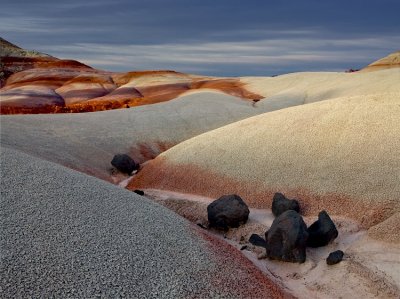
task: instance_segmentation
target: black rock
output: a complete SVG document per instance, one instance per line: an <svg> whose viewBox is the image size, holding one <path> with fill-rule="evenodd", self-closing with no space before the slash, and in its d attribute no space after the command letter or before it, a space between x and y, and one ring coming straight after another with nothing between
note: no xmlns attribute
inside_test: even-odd
<svg viewBox="0 0 400 299"><path fill-rule="evenodd" d="M343 260L344 252L340 250L336 250L338 251L331 252L326 260L327 264L329 265L333 265L338 263Z"/></svg>
<svg viewBox="0 0 400 299"><path fill-rule="evenodd" d="M307 246L316 248L317 247L325 246L338 236L338 232L334 223L331 219L326 211L321 211L318 216L318 220L311 225L308 229L309 237L307 242Z"/></svg>
<svg viewBox="0 0 400 299"><path fill-rule="evenodd" d="M276 218L274 220L269 231L265 234L267 246L266 246L268 258L282 261L303 263L306 259L306 245L308 236L307 227L302 218L295 210L289 210L284 212Z"/></svg>
<svg viewBox="0 0 400 299"><path fill-rule="evenodd" d="M133 171L138 169L140 165L136 163L131 157L126 154L118 154L113 157L113 158L111 162L112 166L113 166L118 170L123 173L131 174Z"/></svg>
<svg viewBox="0 0 400 299"><path fill-rule="evenodd" d="M207 208L208 216L210 227L213 227L226 230L230 227L238 227L242 224L247 222L248 218L250 212L245 202L237 195L224 195L210 204L209 204Z"/></svg>
<svg viewBox="0 0 400 299"><path fill-rule="evenodd" d="M294 199L289 199L285 197L282 193L275 193L272 204L272 212L276 217L280 215L284 212L288 210L293 210L299 213L300 211L300 207L298 201Z"/></svg>
<svg viewBox="0 0 400 299"><path fill-rule="evenodd" d="M267 244L266 240L257 234L252 234L249 239L249 242L254 245L257 246L263 247L265 248Z"/></svg>
<svg viewBox="0 0 400 299"><path fill-rule="evenodd" d="M144 191L136 189L137 190L132 191L135 193L142 196L144 195Z"/></svg>

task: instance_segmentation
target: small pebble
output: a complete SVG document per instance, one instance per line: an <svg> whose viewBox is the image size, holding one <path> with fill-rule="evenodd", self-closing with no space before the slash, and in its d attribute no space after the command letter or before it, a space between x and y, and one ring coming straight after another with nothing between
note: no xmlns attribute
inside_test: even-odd
<svg viewBox="0 0 400 299"><path fill-rule="evenodd" d="M326 261L328 265L333 265L338 263L343 260L344 252L340 250L336 250L338 251L331 252L327 258Z"/></svg>

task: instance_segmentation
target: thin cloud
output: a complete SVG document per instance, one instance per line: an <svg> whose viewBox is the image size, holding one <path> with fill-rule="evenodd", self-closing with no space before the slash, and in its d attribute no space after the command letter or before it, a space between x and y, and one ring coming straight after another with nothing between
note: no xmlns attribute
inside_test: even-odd
<svg viewBox="0 0 400 299"><path fill-rule="evenodd" d="M216 65L222 67L229 65L244 65L251 68L255 66L274 67L287 67L310 63L323 65L322 69L325 65L344 64L365 64L366 57L370 57L377 53L400 44L400 37L388 37L363 38L350 40L338 39L322 39L300 38L287 40L283 39L253 41L249 42L224 42L181 44L177 43L154 45L112 45L83 43L65 46L45 46L52 55L68 58L73 57L96 67L109 67L126 70L135 68L146 69L157 69L166 67L170 68L176 66L180 68L201 68L208 70L204 66L211 66L214 70Z"/></svg>
<svg viewBox="0 0 400 299"><path fill-rule="evenodd" d="M399 2L391 0L372 0L367 2L358 0L317 1L313 0L295 1L290 0L278 1L203 0L199 1L171 0L122 0L112 1L106 0L90 1L72 0L65 2L46 0L25 1L13 0L3 4L0 13L0 25L2 37L24 48L35 50L63 58L76 59L99 68L109 68L117 71L166 68L187 71L196 69L211 75L232 75L280 73L302 70L333 70L359 67L398 49L400 24L398 20Z"/></svg>

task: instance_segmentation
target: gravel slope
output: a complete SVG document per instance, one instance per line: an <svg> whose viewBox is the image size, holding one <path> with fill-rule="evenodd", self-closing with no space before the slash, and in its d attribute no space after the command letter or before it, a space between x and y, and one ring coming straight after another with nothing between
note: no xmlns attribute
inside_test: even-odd
<svg viewBox="0 0 400 299"><path fill-rule="evenodd" d="M133 298L259 298L263 296L279 298L284 295L260 274L253 265L234 258L236 253L222 244L218 248L210 241L200 237L201 233L171 211L121 188L52 163L38 159L15 150L2 147L1 151L0 270L0 298L92 298L96 297L109 298L124 297Z"/></svg>

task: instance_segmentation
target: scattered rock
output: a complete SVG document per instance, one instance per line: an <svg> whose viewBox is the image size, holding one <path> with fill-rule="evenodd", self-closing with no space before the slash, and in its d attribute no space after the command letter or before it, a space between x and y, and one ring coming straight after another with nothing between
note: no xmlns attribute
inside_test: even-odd
<svg viewBox="0 0 400 299"><path fill-rule="evenodd" d="M118 154L113 157L113 158L111 162L112 165L121 172L125 173L130 174L135 170L138 169L139 165L129 156L126 154Z"/></svg>
<svg viewBox="0 0 400 299"><path fill-rule="evenodd" d="M272 259L290 262L304 263L306 259L306 247L308 235L307 227L302 218L295 210L289 210L284 212L274 220L269 231L265 233L267 245L266 249L267 256Z"/></svg>
<svg viewBox="0 0 400 299"><path fill-rule="evenodd" d="M137 190L132 191L135 193L139 195L144 196L144 191L136 189Z"/></svg>
<svg viewBox="0 0 400 299"><path fill-rule="evenodd" d="M338 232L334 223L329 216L327 212L323 210L318 214L318 220L311 225L307 230L309 234L309 237L307 241L307 246L310 247L315 247L313 248L324 246L330 243L334 239L338 236Z"/></svg>
<svg viewBox="0 0 400 299"><path fill-rule="evenodd" d="M287 198L281 193L275 193L272 204L272 212L276 217L280 215L284 212L288 210L293 210L299 213L300 212L300 208L299 204L297 200L293 199L292 200Z"/></svg>
<svg viewBox="0 0 400 299"><path fill-rule="evenodd" d="M195 223L198 224L196 225L203 229L207 229L207 227L202 224L204 223L199 222Z"/></svg>
<svg viewBox="0 0 400 299"><path fill-rule="evenodd" d="M340 250L336 250L338 251L331 252L326 260L327 264L329 265L333 265L338 263L343 260L344 252Z"/></svg>
<svg viewBox="0 0 400 299"><path fill-rule="evenodd" d="M249 239L249 242L254 245L257 246L263 247L265 248L267 244L266 240L257 234L252 234Z"/></svg>
<svg viewBox="0 0 400 299"><path fill-rule="evenodd" d="M240 249L241 251L246 249L249 247L246 245L242 246Z"/></svg>
<svg viewBox="0 0 400 299"><path fill-rule="evenodd" d="M238 227L242 224L247 222L248 218L250 212L245 202L237 195L224 195L207 206L208 219L211 227L227 230L230 226L234 228Z"/></svg>

